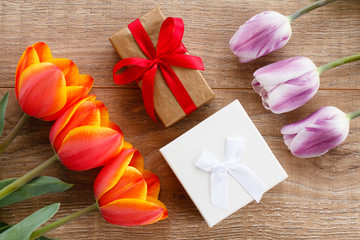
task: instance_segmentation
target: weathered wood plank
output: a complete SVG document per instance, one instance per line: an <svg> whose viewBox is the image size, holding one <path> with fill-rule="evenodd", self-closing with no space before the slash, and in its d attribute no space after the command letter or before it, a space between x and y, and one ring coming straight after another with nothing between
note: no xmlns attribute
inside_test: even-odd
<svg viewBox="0 0 360 240"><path fill-rule="evenodd" d="M228 42L239 26L256 13L267 10L274 10L287 15L312 2L296 0L286 3L279 1L179 1L155 1L151 0L139 1L76 1L61 0L56 2L44 0L35 2L18 0L14 1L2 1L0 11L1 15L0 48L0 71L2 78L0 87L12 87L16 64L26 46L39 41L44 41L49 44L55 57L63 57L71 59L78 65L81 72L90 74L94 77L96 86L116 86L112 80L112 68L119 59L108 38L122 28L157 5L161 7L165 15L183 18L186 27L185 31L184 42L191 54L202 56L206 69L204 75L212 88L250 88L253 71L267 64L286 58L302 55L310 58L319 66L333 60L359 52L360 37L360 2L355 0L343 1L336 2L305 15L293 22L293 34L288 44L283 48L274 53L247 64L240 64L237 59L228 48ZM321 78L321 88L359 89L358 80L360 78L359 63L354 63L324 73Z"/></svg>
<svg viewBox="0 0 360 240"><path fill-rule="evenodd" d="M78 65L80 72L92 75L95 80L94 88L91 92L108 106L111 120L120 125L127 140L135 145L144 155L146 168L158 174L161 181L160 198L169 208L169 218L153 225L130 228L114 226L103 220L99 213L92 213L54 231L48 235L60 239L125 239L360 239L360 190L359 179L360 119L353 120L347 140L340 146L321 157L304 160L293 157L284 145L280 131L281 127L305 117L324 105L335 105L347 113L360 108L360 63L352 63L324 73L321 77L321 90L311 101L299 109L288 114L276 115L263 109L259 96L251 90L252 73L261 66L289 57L302 55L311 58L318 66L332 60L358 52L360 45L360 2L355 0L336 2L301 17L292 24L293 36L287 45L276 52L247 64L240 64L228 48L228 41L239 26L256 13L267 10L274 10L287 15L314 1L277 1L251 0L165 1L144 0L140 1L86 1L50 0L31 1L16 0L0 2L0 73L2 77L0 84L0 96L9 90L10 96L3 135L7 135L20 117L21 112L14 94L14 75L17 62L27 45L43 40L50 45L54 56L70 58ZM251 203L211 229L206 224L177 179L158 151L162 147L236 98L240 101L289 175L288 179L265 194L260 204ZM161 123L155 124L146 114L140 91L135 84L123 87L113 84L111 73L112 68L119 59L107 38L120 29L155 6L160 6L166 16L182 17L186 27L183 41L191 54L202 56L206 69L204 75L216 95L215 99L170 128L164 128ZM56 219L93 203L92 185L99 169L78 173L66 169L60 163L56 163L43 173L76 184L73 188L64 193L47 195L0 209L0 220L14 224L41 207L60 201L62 205ZM0 179L21 175L53 155L48 138L51 123L31 119L0 159Z"/></svg>

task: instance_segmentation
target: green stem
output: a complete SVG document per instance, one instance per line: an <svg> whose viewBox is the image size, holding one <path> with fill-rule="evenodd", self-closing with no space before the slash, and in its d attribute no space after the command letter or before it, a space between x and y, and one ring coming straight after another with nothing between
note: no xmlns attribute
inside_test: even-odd
<svg viewBox="0 0 360 240"><path fill-rule="evenodd" d="M360 110L357 110L357 111L347 114L347 117L351 120L360 116Z"/></svg>
<svg viewBox="0 0 360 240"><path fill-rule="evenodd" d="M99 207L97 203L95 203L77 212L71 214L67 216L49 224L33 232L29 239L30 240L36 239L37 238L54 229L70 221L83 215L99 209Z"/></svg>
<svg viewBox="0 0 360 240"><path fill-rule="evenodd" d="M24 185L31 180L36 177L43 171L46 169L59 158L57 156L56 154L38 166L13 182L2 189L0 191L0 199L4 198L6 196L19 188Z"/></svg>
<svg viewBox="0 0 360 240"><path fill-rule="evenodd" d="M30 116L25 113L24 113L16 125L10 133L6 138L0 145L0 154L4 152L6 149L14 139L17 135L22 127L30 117Z"/></svg>
<svg viewBox="0 0 360 240"><path fill-rule="evenodd" d="M323 73L325 71L338 66L355 61L360 60L360 53L353 55L339 59L321 66L317 69L319 74Z"/></svg>
<svg viewBox="0 0 360 240"><path fill-rule="evenodd" d="M288 16L290 23L296 19L297 18L319 7L323 6L332 2L336 1L338 0L319 0L303 8Z"/></svg>

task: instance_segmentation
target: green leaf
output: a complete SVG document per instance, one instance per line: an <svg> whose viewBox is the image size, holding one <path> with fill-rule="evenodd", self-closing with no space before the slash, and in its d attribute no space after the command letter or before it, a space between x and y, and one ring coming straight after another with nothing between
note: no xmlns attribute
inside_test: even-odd
<svg viewBox="0 0 360 240"><path fill-rule="evenodd" d="M47 206L37 211L26 218L17 224L8 229L2 233L0 235L0 239L3 240L7 239L16 240L28 240L34 230L47 221L58 211L60 204L61 203L56 203Z"/></svg>
<svg viewBox="0 0 360 240"><path fill-rule="evenodd" d="M52 239L42 236L36 239L34 240L60 240L58 239Z"/></svg>
<svg viewBox="0 0 360 240"><path fill-rule="evenodd" d="M1 233L8 229L9 228L13 227L12 226L6 223L0 222L0 233ZM36 239L34 240L59 240L57 239L52 239L42 236Z"/></svg>
<svg viewBox="0 0 360 240"><path fill-rule="evenodd" d="M0 136L1 136L3 131L4 125L5 114L8 100L9 95L8 92L3 96L3 97L0 102Z"/></svg>
<svg viewBox="0 0 360 240"><path fill-rule="evenodd" d="M2 207L14 203L26 200L33 197L48 193L53 193L62 192L67 190L73 186L73 185L64 182L56 178L52 177L44 176L39 177L35 178L29 182L7 196L0 200L0 207ZM0 181L0 190L17 179L15 178L11 178Z"/></svg>
<svg viewBox="0 0 360 240"><path fill-rule="evenodd" d="M0 228L4 227L5 226L10 226L6 223L2 222L0 222Z"/></svg>
<svg viewBox="0 0 360 240"><path fill-rule="evenodd" d="M12 226L7 224L8 223L0 222L0 233L4 232L5 231L9 228Z"/></svg>

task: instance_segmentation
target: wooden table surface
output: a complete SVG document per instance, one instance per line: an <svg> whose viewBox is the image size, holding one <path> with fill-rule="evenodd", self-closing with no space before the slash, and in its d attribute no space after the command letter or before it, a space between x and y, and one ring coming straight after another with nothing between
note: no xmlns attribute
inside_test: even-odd
<svg viewBox="0 0 360 240"><path fill-rule="evenodd" d="M90 74L95 80L91 93L106 104L110 112L110 118L121 127L127 140L140 150L145 158L145 167L158 175L161 182L160 200L165 203L169 211L169 218L152 225L129 228L108 224L98 212L91 213L53 231L47 236L64 240L81 239L360 239L360 119L353 120L348 138L342 145L320 157L308 159L299 159L291 155L284 143L280 131L281 127L307 116L322 106L333 105L348 113L360 108L360 63L351 63L326 72L321 75L320 90L312 100L297 110L286 114L276 115L264 109L259 96L251 89L252 73L260 67L279 60L295 56L307 56L318 66L339 58L360 52L360 0L339 1L318 9L294 21L292 25L293 34L288 44L281 49L262 58L242 65L229 49L228 42L238 27L255 14L267 10L274 10L287 15L312 2L308 0L276 1L255 0L159 1L64 0L54 1L45 0L37 1L3 0L0 4L0 74L0 96L6 92L10 94L5 124L4 135L8 134L22 114L14 94L14 76L17 63L26 46L44 40L50 47L54 57L63 57L71 59L78 65L80 72ZM160 148L235 99L240 101L289 176L286 180L266 193L259 204L251 203L210 229L159 152ZM206 70L203 74L216 94L216 98L174 126L167 128L153 122L146 114L140 92L136 85L118 86L112 81L112 67L120 60L107 38L155 6L160 6L166 16L181 17L185 23L185 35L183 41L191 54L202 57ZM50 194L2 208L0 212L0 220L13 224L21 220L34 211L51 203L60 202L62 206L53 220L94 203L92 185L99 169L82 172L70 171L57 162L43 173L76 185L64 193ZM0 159L0 179L20 176L54 154L47 138L52 124L31 118Z"/></svg>

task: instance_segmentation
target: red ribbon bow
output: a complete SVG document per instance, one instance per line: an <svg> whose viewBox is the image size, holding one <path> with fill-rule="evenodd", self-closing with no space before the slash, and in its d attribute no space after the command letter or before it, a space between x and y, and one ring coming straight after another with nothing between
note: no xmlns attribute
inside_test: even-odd
<svg viewBox="0 0 360 240"><path fill-rule="evenodd" d="M130 83L134 81L138 82L142 80L142 92L144 104L148 115L156 122L153 99L154 80L157 69L159 68L165 81L184 112L188 115L197 108L180 80L170 66L175 66L200 70L204 70L204 66L200 57L183 54L187 51L181 42L184 30L184 25L182 19L169 17L163 22L160 31L156 50L149 37L141 23L138 19L131 23L128 27L139 46L148 59L135 57L127 58L122 60L115 65L113 72L114 82L121 85ZM127 65L128 69L122 73L117 75L116 72Z"/></svg>

